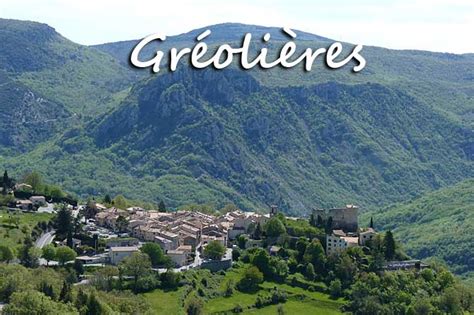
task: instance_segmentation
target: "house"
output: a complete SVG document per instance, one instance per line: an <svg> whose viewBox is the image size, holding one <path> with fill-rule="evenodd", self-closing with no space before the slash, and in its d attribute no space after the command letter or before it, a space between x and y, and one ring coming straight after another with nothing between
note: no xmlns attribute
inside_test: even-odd
<svg viewBox="0 0 474 315"><path fill-rule="evenodd" d="M173 262L179 267L183 266L186 264L187 260L187 255L185 251L176 249L177 250L168 250L166 254L170 257Z"/></svg>
<svg viewBox="0 0 474 315"><path fill-rule="evenodd" d="M191 255L193 251L193 247L188 245L182 245L177 248L177 250L178 250L182 251L189 255L190 253Z"/></svg>
<svg viewBox="0 0 474 315"><path fill-rule="evenodd" d="M375 235L377 234L373 228L368 228L364 230L360 232L359 233L359 243L361 246L365 246L367 241L372 240Z"/></svg>
<svg viewBox="0 0 474 315"><path fill-rule="evenodd" d="M225 254L222 258L221 260L216 260L206 259L202 261L200 268L205 269L207 269L213 272L216 272L220 270L224 270L229 269L232 265L232 250L228 249L227 249Z"/></svg>
<svg viewBox="0 0 474 315"><path fill-rule="evenodd" d="M202 235L201 240L202 240L202 244L207 244L211 242L212 241L216 241L220 242L225 248L227 245L227 237L225 236L220 236L206 235Z"/></svg>
<svg viewBox="0 0 474 315"><path fill-rule="evenodd" d="M76 261L78 261L85 265L88 264L101 264L105 263L108 257L106 255L102 254L98 255L90 256L85 255L76 257Z"/></svg>
<svg viewBox="0 0 474 315"><path fill-rule="evenodd" d="M25 183L19 183L14 186L14 189L18 191L30 191L34 188L30 185Z"/></svg>
<svg viewBox="0 0 474 315"><path fill-rule="evenodd" d="M272 245L269 249L269 254L272 256L277 256L279 251L280 251L281 248L278 246L273 245L273 247Z"/></svg>
<svg viewBox="0 0 474 315"><path fill-rule="evenodd" d="M248 239L246 243L245 242L245 247L246 249L256 247L262 247L263 243L263 240Z"/></svg>
<svg viewBox="0 0 474 315"><path fill-rule="evenodd" d="M404 261L392 261L385 263L384 268L384 269L389 271L404 270L412 269L421 270L427 268L429 268L429 265L423 263L419 260L408 260Z"/></svg>
<svg viewBox="0 0 474 315"><path fill-rule="evenodd" d="M31 196L29 199L35 207L36 206L41 206L46 204L46 200L44 196Z"/></svg>
<svg viewBox="0 0 474 315"><path fill-rule="evenodd" d="M171 240L164 238L160 236L155 236L154 241L156 243L166 252L166 251L173 250L177 248L176 244L171 241Z"/></svg>
<svg viewBox="0 0 474 315"><path fill-rule="evenodd" d="M106 244L106 248L117 247L124 247L137 246L140 244L139 243L138 239L134 238L114 238L112 239L107 241Z"/></svg>
<svg viewBox="0 0 474 315"><path fill-rule="evenodd" d="M128 257L134 253L139 251L138 247L134 246L127 246L123 247L111 247L109 250L109 255L110 263L114 265L115 265L119 264L122 260Z"/></svg>
<svg viewBox="0 0 474 315"><path fill-rule="evenodd" d="M16 205L16 207L22 210L31 210L33 209L33 205L32 201L28 200L17 200Z"/></svg>
<svg viewBox="0 0 474 315"><path fill-rule="evenodd" d="M347 234L341 230L333 230L332 234L326 236L326 254L329 255L336 252L344 250L350 247L355 247L359 245L359 238L351 234Z"/></svg>

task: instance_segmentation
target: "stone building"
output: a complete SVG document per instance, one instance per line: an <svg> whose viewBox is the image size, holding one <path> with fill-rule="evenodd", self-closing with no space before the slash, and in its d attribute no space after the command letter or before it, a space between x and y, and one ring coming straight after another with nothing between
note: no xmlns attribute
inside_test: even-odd
<svg viewBox="0 0 474 315"><path fill-rule="evenodd" d="M358 232L358 207L354 205L346 205L345 208L319 209L313 210L313 214L317 219L318 215L325 223L332 217L332 229L339 229L343 230L347 232Z"/></svg>

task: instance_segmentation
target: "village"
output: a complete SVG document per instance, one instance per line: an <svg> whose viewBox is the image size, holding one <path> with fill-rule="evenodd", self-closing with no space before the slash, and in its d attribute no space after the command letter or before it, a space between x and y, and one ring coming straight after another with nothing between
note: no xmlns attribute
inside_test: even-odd
<svg viewBox="0 0 474 315"><path fill-rule="evenodd" d="M176 272L194 268L204 268L212 271L225 270L232 266L232 250L237 247L236 241L239 236L246 236L245 248L256 247L263 247L264 243L262 239L254 239L251 232L258 224L261 228L273 217L279 213L276 205L271 206L269 212L265 214L235 210L218 216L194 211L181 210L173 212L161 212L157 210L146 210L140 207L130 207L123 209L109 207L94 201L91 207L95 215L90 218L83 217L83 231L93 238L105 240L106 246L103 251L77 256L76 260L87 266L117 265L126 258L139 251L141 246L147 242L157 243L170 259ZM358 227L358 207L350 204L342 208L314 209L311 214L319 221L327 223L329 219L332 228L326 232L324 248L327 256L332 255L352 247L363 247L378 234L373 227ZM26 199L17 199L15 203L17 209L24 211L37 211L56 212L53 204L47 202L44 196L36 195ZM227 250L220 260L203 258L202 251L211 241L220 242ZM419 269L428 266L415 259L405 261L393 261L386 264L385 269L392 270L415 268ZM54 232L39 239L39 247L43 247L54 240ZM76 217L85 211L86 205L69 206L72 214ZM280 247L275 244L266 244L269 255L276 255ZM80 240L74 239L74 246L80 245ZM301 220L300 218L286 217L291 220ZM24 189L26 184L20 184L19 188ZM165 271L164 265L161 271Z"/></svg>

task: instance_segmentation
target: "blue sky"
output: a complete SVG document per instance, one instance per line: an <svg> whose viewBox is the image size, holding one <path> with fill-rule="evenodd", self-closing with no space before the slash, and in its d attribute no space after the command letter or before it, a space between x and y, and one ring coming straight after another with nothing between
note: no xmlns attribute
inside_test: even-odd
<svg viewBox="0 0 474 315"><path fill-rule="evenodd" d="M73 41L83 44L94 44L122 40L142 38L152 33L177 34L207 25L225 22L236 22L281 27L285 26L352 43L400 49L417 49L459 53L474 52L474 42L472 38L474 27L474 0L367 0L309 1L248 0L232 1L204 0L200 1L182 0L163 1L155 0L83 0L79 1L65 0L1 0L0 5L0 17L39 21L51 25L59 32Z"/></svg>

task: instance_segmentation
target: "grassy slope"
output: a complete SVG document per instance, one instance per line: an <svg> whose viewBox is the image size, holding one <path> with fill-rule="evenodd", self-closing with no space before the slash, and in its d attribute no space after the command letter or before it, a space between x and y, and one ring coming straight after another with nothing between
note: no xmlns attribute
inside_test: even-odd
<svg viewBox="0 0 474 315"><path fill-rule="evenodd" d="M409 254L418 258L438 257L444 260L454 272L466 276L474 277L474 239L472 235L474 228L474 179L469 179L452 186L432 192L403 204L394 205L378 212L374 211L364 214L364 221L368 221L369 217L373 216L376 227L385 230L391 229L402 243Z"/></svg>
<svg viewBox="0 0 474 315"><path fill-rule="evenodd" d="M25 213L18 211L11 214L5 210L0 210L0 244L9 246L17 249L22 243L24 239L25 235L22 230L27 228L30 232L38 222L44 221L48 221L52 218L52 214L42 213ZM8 219L10 215L19 217L19 228L16 228L16 226L11 224Z"/></svg>
<svg viewBox="0 0 474 315"><path fill-rule="evenodd" d="M341 300L336 300L330 299L328 295L318 292L310 292L297 287L292 287L285 284L279 284L271 282L264 282L261 286L260 291L271 290L276 287L287 292L289 297L288 301L283 306L284 310L289 314L341 314L340 309L344 302ZM204 314L211 314L223 312L230 312L238 303L244 310L243 314L275 314L277 306L275 305L264 307L260 309L250 308L255 302L257 293L245 293L235 290L231 297L220 297L212 298L206 301L204 307ZM182 293L180 289L176 291L166 292L159 290L144 294L145 297L151 305L155 314L184 314L184 311L179 301ZM226 283L231 279L236 283L240 278L244 268L230 269L221 281L221 291L223 291ZM163 303L166 299L170 303ZM300 296L297 299L296 295Z"/></svg>

